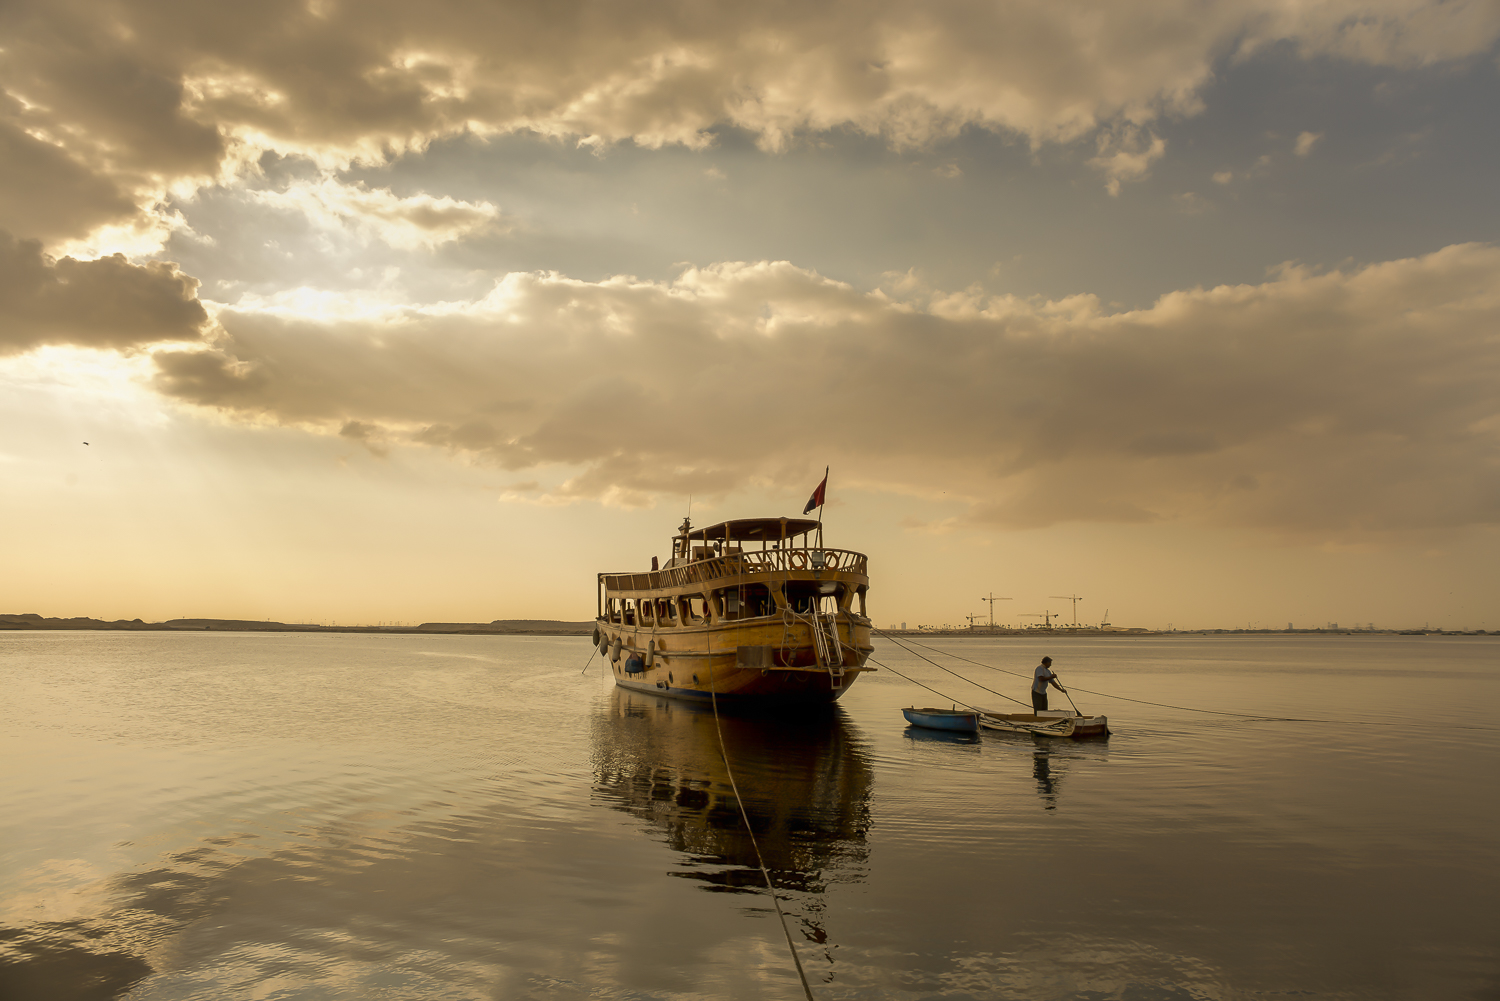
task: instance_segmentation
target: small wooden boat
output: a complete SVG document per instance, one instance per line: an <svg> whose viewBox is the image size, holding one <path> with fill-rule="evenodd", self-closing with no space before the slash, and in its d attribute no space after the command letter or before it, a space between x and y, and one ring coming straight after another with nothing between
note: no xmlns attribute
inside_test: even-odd
<svg viewBox="0 0 1500 1001"><path fill-rule="evenodd" d="M902 710L904 716L911 725L928 729L972 733L978 733L980 715L977 711L933 708L920 708L909 707Z"/></svg>
<svg viewBox="0 0 1500 1001"><path fill-rule="evenodd" d="M1016 733L1026 733L1050 737L1073 737L1109 736L1108 722L1106 716L1082 716L1063 711L1048 711L1038 714L1004 713L981 711L978 723L986 729Z"/></svg>

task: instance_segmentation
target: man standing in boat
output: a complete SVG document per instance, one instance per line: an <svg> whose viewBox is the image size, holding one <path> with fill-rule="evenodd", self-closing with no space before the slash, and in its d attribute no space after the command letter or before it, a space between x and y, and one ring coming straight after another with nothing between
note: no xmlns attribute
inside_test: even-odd
<svg viewBox="0 0 1500 1001"><path fill-rule="evenodd" d="M1052 659L1044 655L1039 666L1035 669L1031 695L1034 712L1038 713L1048 710L1047 686L1050 684L1062 692L1067 693L1057 680L1057 676L1051 669Z"/></svg>

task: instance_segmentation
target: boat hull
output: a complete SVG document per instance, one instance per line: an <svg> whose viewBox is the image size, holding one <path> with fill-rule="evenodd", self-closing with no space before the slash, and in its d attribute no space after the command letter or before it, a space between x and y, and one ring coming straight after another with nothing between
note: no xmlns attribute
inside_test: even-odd
<svg viewBox="0 0 1500 1001"><path fill-rule="evenodd" d="M835 702L868 667L863 666L871 648L868 625L843 618L837 624L843 664L820 667L809 627L804 622L785 622L779 617L767 617L766 621L750 621L698 629L633 629L601 620L596 634L618 686L628 690L699 702L785 703L799 706Z"/></svg>
<svg viewBox="0 0 1500 1001"><path fill-rule="evenodd" d="M703 703L718 701L722 703L760 705L780 704L791 705L813 705L834 703L854 680L847 675L840 687L835 688L827 672L801 671L777 671L764 674L756 670L751 678L733 677L734 673L713 679L715 683L682 687L661 680L653 683L634 681L616 675L616 686L627 690Z"/></svg>

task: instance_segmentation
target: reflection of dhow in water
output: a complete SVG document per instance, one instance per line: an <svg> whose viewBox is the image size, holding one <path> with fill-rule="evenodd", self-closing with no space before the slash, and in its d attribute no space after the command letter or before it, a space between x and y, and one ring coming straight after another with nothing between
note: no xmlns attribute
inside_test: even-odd
<svg viewBox="0 0 1500 1001"><path fill-rule="evenodd" d="M686 519L672 541L673 555L663 567L635 573L601 573L598 578L598 614L593 638L620 687L685 699L791 704L833 702L864 672L872 646L865 600L869 583L867 558L862 553L824 547L821 521L783 517L728 521L698 530Z"/></svg>
<svg viewBox="0 0 1500 1001"><path fill-rule="evenodd" d="M873 771L853 729L839 709L828 707L814 712L778 717L720 714L724 746L766 866L778 891L794 890L818 895L830 882L856 880L865 856ZM646 820L665 831L668 845L690 857L675 875L700 880L716 891L753 892L764 886L752 844L731 789L710 709L616 688L603 713L595 717L593 736L596 790L610 806ZM825 937L816 914L822 909L815 900L800 902L805 935L820 943Z"/></svg>

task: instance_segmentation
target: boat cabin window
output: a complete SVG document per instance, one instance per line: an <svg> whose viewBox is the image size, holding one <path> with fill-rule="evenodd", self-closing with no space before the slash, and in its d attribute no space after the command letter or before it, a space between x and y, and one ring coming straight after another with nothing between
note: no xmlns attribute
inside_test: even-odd
<svg viewBox="0 0 1500 1001"><path fill-rule="evenodd" d="M817 596L817 585L800 581L786 583L785 590L788 605L792 611L802 614L808 614L812 609Z"/></svg>
<svg viewBox="0 0 1500 1001"><path fill-rule="evenodd" d="M647 626L652 624L654 616L654 602L649 599L642 599L638 601L638 611L640 624Z"/></svg>
<svg viewBox="0 0 1500 1001"><path fill-rule="evenodd" d="M610 622L618 624L622 622L622 616L621 599L617 598L609 598L608 601L606 611L607 618Z"/></svg>
<svg viewBox="0 0 1500 1001"><path fill-rule="evenodd" d="M660 626L675 625L674 604L670 599L657 599L655 603L655 613L656 623Z"/></svg>
<svg viewBox="0 0 1500 1001"><path fill-rule="evenodd" d="M845 584L825 581L790 581L785 586L785 595L787 603L792 610L800 614L808 614L813 611L830 612L848 608L847 601L849 597L848 589Z"/></svg>
<svg viewBox="0 0 1500 1001"><path fill-rule="evenodd" d="M687 620L694 623L702 622L706 614L706 604L703 595L694 595L685 597Z"/></svg>
<svg viewBox="0 0 1500 1001"><path fill-rule="evenodd" d="M725 618L732 619L761 617L774 614L776 609L775 603L768 588L761 584L750 584L732 588L723 589L720 593Z"/></svg>
<svg viewBox="0 0 1500 1001"><path fill-rule="evenodd" d="M635 599L623 599L623 623L626 625L635 625L636 619Z"/></svg>
<svg viewBox="0 0 1500 1001"><path fill-rule="evenodd" d="M858 601L858 613L863 617L868 617L866 606L867 586L861 586L856 589L856 594Z"/></svg>

